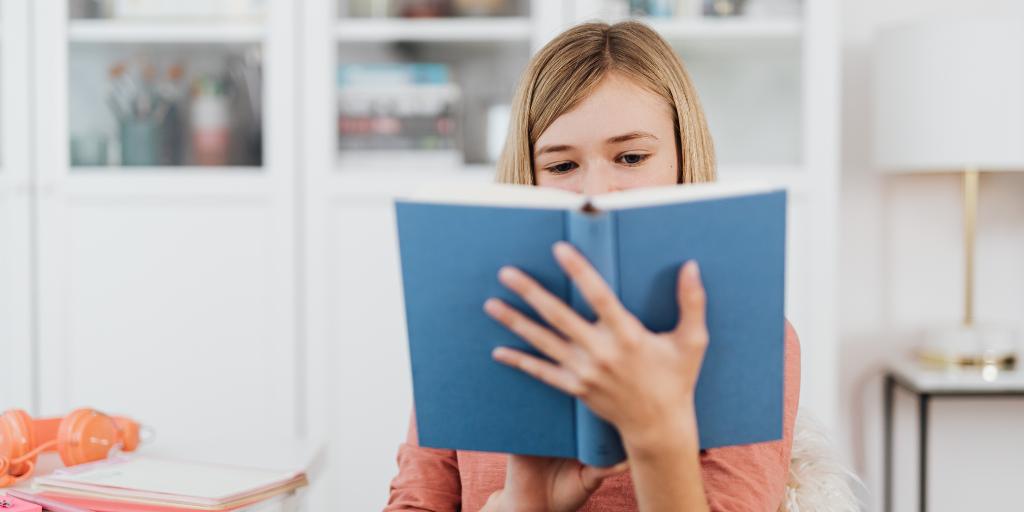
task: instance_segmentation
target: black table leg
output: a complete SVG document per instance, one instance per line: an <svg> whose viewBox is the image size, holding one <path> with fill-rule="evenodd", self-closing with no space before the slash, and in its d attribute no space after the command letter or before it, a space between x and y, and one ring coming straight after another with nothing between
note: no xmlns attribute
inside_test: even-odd
<svg viewBox="0 0 1024 512"><path fill-rule="evenodd" d="M928 429L928 422L930 395L927 393L920 393L919 398L919 499L920 511L925 512L927 509L927 467Z"/></svg>
<svg viewBox="0 0 1024 512"><path fill-rule="evenodd" d="M883 398L884 410L884 480L883 484L884 488L884 499L883 510L886 512L891 512L892 508L892 489L893 485L892 480L892 462L893 456L892 452L893 424L893 403L895 383L895 379L890 375L886 375L884 382Z"/></svg>

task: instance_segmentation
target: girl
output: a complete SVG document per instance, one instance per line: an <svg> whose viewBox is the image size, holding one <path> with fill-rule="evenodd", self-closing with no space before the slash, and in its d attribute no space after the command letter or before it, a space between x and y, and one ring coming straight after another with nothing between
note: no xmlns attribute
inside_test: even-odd
<svg viewBox="0 0 1024 512"><path fill-rule="evenodd" d="M498 299L487 300L483 310L549 357L543 360L508 348L495 349L494 358L580 399L619 430L629 459L613 468L587 467L575 460L418 448L414 421L398 454L399 473L393 481L387 510L473 511L682 510L776 511L783 500L799 392L799 344L791 326L786 326L784 438L780 441L699 451L697 427L693 403L694 388L708 339L704 313L705 296L696 261L682 265L678 279L679 324L672 332L651 333L624 308L586 259L568 244L561 242L553 247L554 256L599 316L597 322L587 322L524 273L512 267L502 268L497 278L538 312L554 330L547 329ZM686 72L670 46L652 30L639 22L589 23L572 28L550 42L532 60L515 94L510 132L498 170L499 182L561 188L590 195L637 187L714 181L715 173L713 147L699 101Z"/></svg>

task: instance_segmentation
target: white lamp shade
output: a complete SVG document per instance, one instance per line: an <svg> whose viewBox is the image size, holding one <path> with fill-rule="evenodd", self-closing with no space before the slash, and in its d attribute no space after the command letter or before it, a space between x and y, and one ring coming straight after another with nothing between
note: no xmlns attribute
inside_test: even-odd
<svg viewBox="0 0 1024 512"><path fill-rule="evenodd" d="M874 112L873 127L875 164L880 170L890 172L928 172L961 171L970 166L983 171L1024 171L1024 19L955 19L923 21L889 27L876 33L874 52Z"/></svg>

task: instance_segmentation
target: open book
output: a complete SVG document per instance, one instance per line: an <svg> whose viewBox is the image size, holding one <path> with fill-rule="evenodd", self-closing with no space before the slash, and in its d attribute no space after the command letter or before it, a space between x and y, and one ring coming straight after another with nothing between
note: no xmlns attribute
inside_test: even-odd
<svg viewBox="0 0 1024 512"><path fill-rule="evenodd" d="M553 189L511 185L437 186L395 201L418 434L421 446L576 458L589 465L609 466L626 458L615 428L589 411L583 403L491 358L491 350L500 345L538 353L484 313L481 306L488 297L498 297L543 323L526 304L497 281L497 270L507 264L524 270L585 317L594 320L593 313L555 261L550 248L559 239L573 243L599 271L629 311L656 333L674 328L678 320L676 288L678 268L689 259L698 260L707 294L707 320L710 338L695 396L701 448L780 440L783 422L784 279L787 193L777 187L732 183L691 185L638 189L590 197Z"/></svg>

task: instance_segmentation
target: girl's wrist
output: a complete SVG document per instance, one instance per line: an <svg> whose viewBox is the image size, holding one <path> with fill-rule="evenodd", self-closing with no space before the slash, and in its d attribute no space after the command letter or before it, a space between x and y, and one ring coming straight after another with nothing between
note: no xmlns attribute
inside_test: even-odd
<svg viewBox="0 0 1024 512"><path fill-rule="evenodd" d="M656 421L620 430L624 446L630 459L635 461L669 453L691 452L695 454L699 452L699 438L695 415L692 406L679 409L675 414L663 415Z"/></svg>

